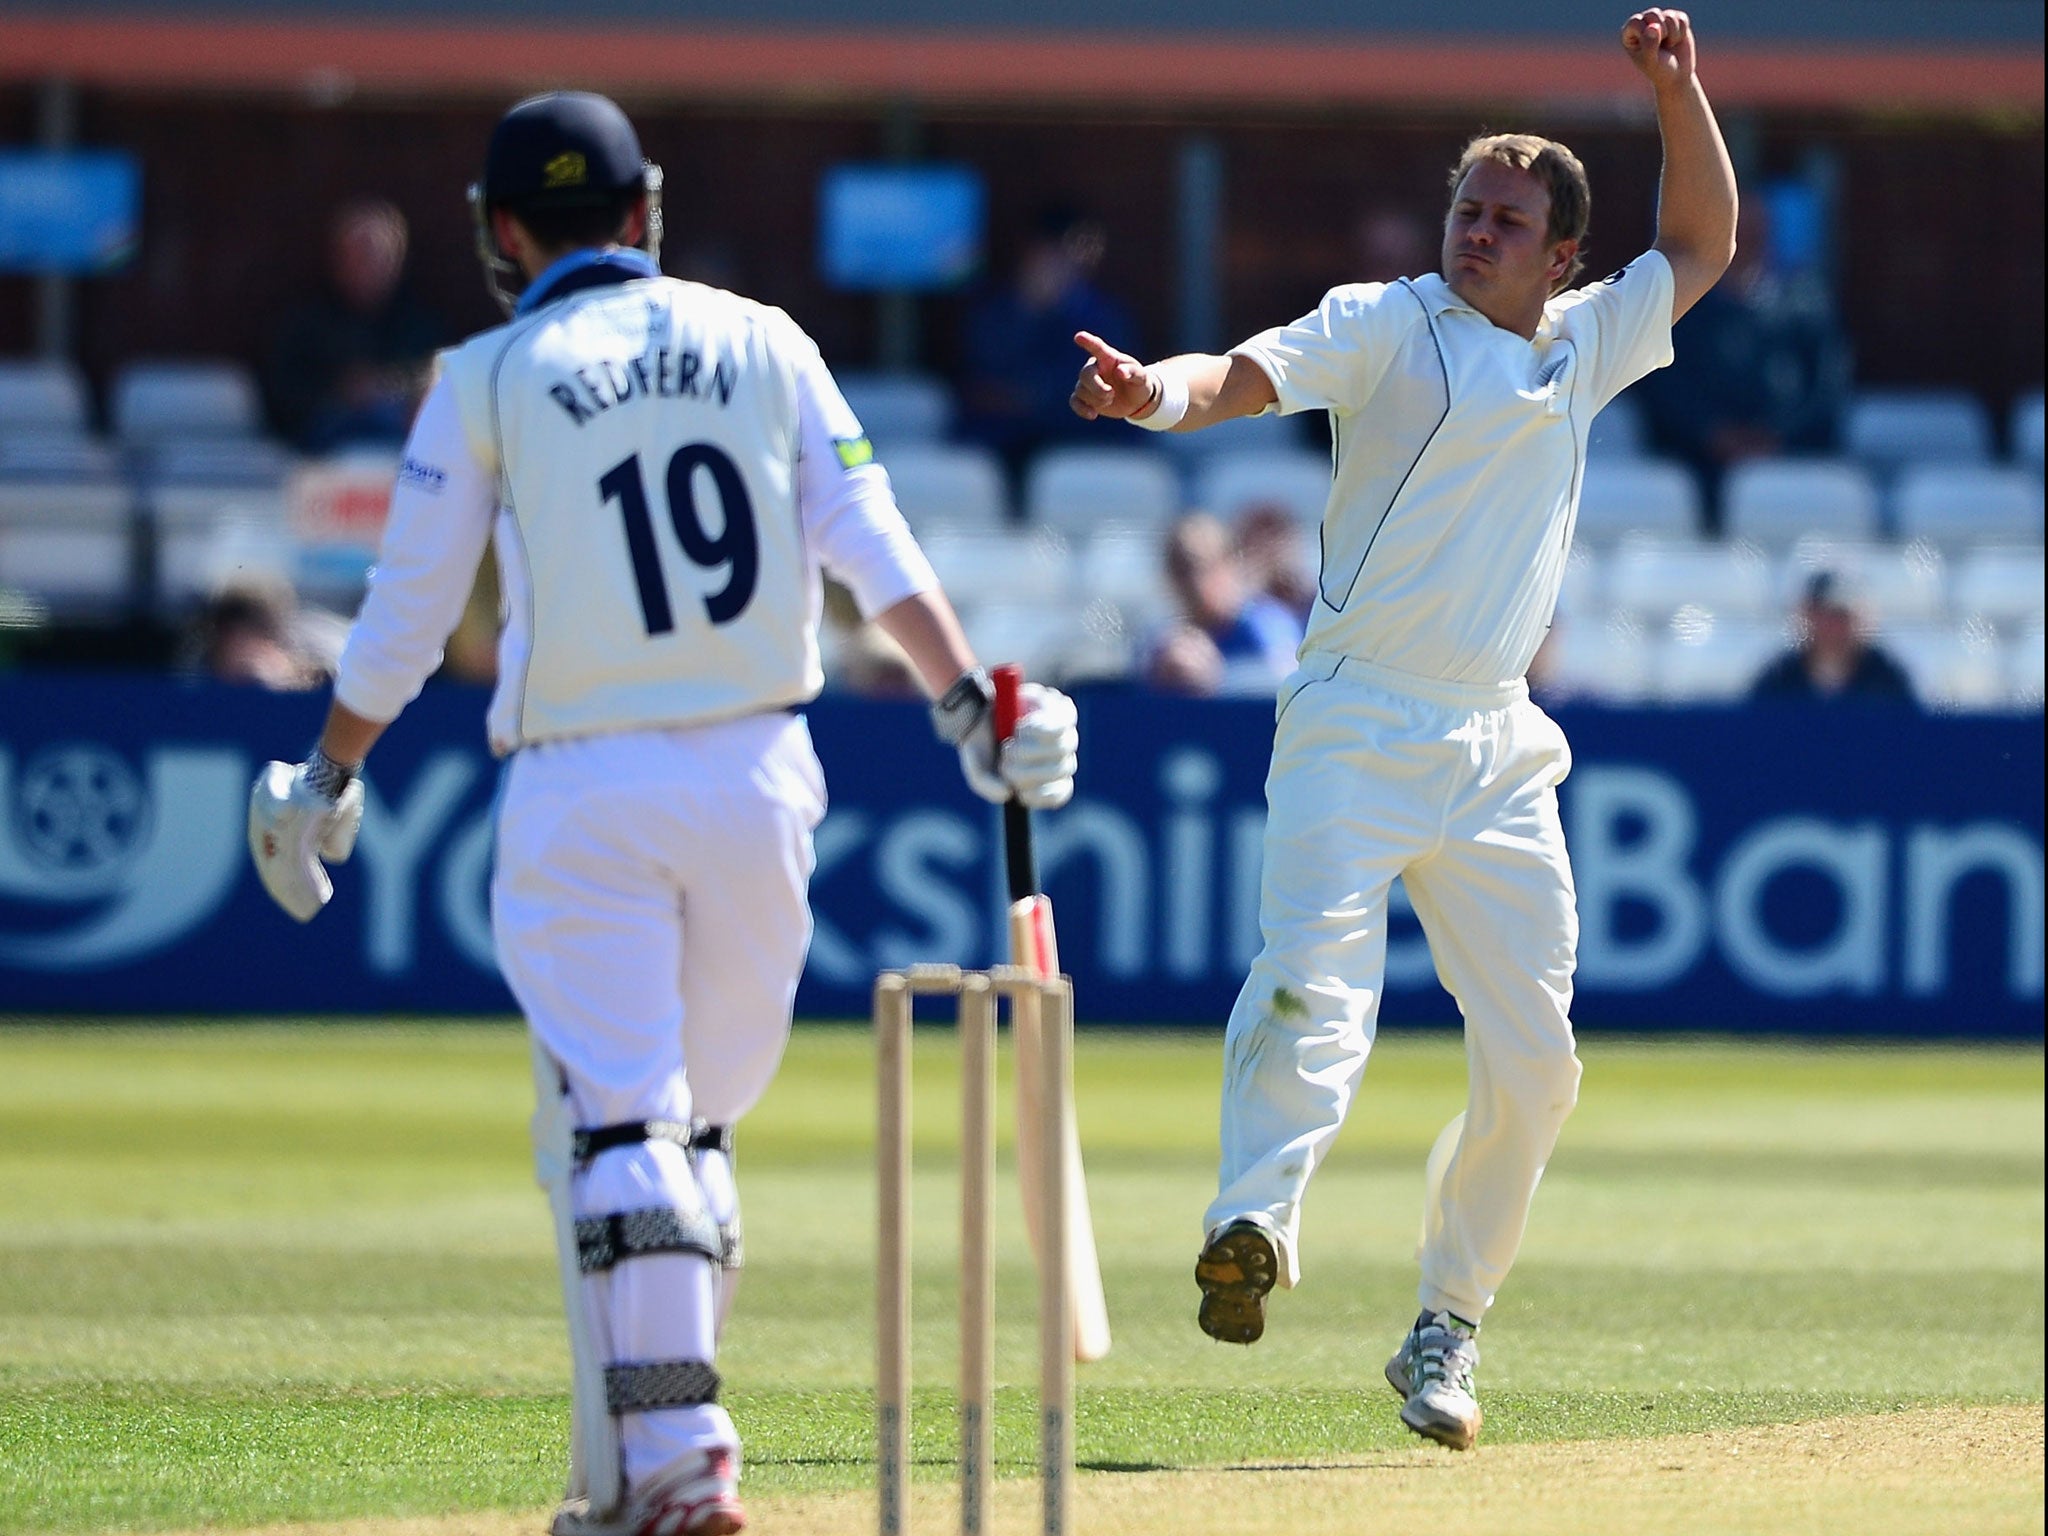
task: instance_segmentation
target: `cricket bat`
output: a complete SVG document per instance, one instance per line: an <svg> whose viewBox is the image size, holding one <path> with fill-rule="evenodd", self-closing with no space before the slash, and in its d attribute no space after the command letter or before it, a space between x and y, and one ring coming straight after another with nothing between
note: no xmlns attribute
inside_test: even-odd
<svg viewBox="0 0 2048 1536"><path fill-rule="evenodd" d="M1103 1358L1111 1346L1109 1323L1088 1201L1077 1126L1071 1103L1066 1116L1065 1170L1068 1219L1066 1250L1074 1326L1074 1359L1083 1363ZM1060 975L1052 908L1039 886L1029 809L1013 799L1003 809L1005 859L1009 899L1008 922L1011 963L1048 978ZM1045 1091L1036 998L1013 1001L1017 1094L1017 1160L1029 1234L1035 1256L1044 1254L1038 1187L1044 1162L1039 1149ZM1008 664L992 670L996 691L993 726L998 743L1008 739L1017 722L1022 668Z"/></svg>

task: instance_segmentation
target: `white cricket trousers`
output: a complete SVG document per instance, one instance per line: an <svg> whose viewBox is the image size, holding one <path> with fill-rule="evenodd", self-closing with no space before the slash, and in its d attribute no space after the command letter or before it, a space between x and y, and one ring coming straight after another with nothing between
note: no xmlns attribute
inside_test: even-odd
<svg viewBox="0 0 2048 1536"><path fill-rule="evenodd" d="M1576 1096L1580 1073L1569 1018L1577 934L1576 900L1554 791L1571 767L1565 736L1517 684L1490 689L1435 682L1312 651L1282 690L1269 780L1261 908L1262 947L1232 1012L1225 1040L1219 1195L1206 1214L1205 1231L1248 1216L1275 1235L1282 1285L1296 1284L1302 1193L1345 1118L1370 1053L1383 991L1390 884L1402 876L1442 981L1463 1014L1470 1087L1465 1127L1426 1222L1420 1303L1478 1323L1516 1256L1536 1186Z"/></svg>
<svg viewBox="0 0 2048 1536"><path fill-rule="evenodd" d="M823 776L801 718L780 712L698 727L602 735L527 746L510 763L498 814L492 921L501 968L534 1033L561 1068L580 1127L649 1119L735 1124L768 1087L787 1043L794 993L813 929L806 893L814 862L811 834L826 809ZM714 1265L690 1253L636 1256L583 1281L607 1363L714 1360L716 1340ZM687 1155L675 1144L650 1140L601 1152L572 1180L578 1218L667 1205L686 1215L705 1210ZM727 1410L715 1405L624 1414L620 1428L629 1487L706 1445L738 1446Z"/></svg>

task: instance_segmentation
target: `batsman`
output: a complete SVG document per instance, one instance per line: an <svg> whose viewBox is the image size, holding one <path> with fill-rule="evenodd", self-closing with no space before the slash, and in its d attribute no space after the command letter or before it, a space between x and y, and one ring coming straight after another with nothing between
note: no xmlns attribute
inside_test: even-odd
<svg viewBox="0 0 2048 1536"><path fill-rule="evenodd" d="M1655 245L1608 277L1577 288L1591 205L1585 169L1566 146L1526 133L1474 138L1453 169L1438 274L1334 288L1312 314L1253 337L1226 356L1185 355L1146 365L1084 332L1075 339L1090 354L1070 402L1080 415L1182 432L1265 412L1328 411L1334 447L1318 595L1297 670L1281 689L1268 790L1259 953L1226 1029L1219 1185L1196 1268L1200 1327L1217 1340L1250 1344L1262 1335L1269 1292L1300 1277L1302 1195L1349 1109L1372 1043L1383 983L1390 884L1401 877L1466 1025L1469 1106L1442 1141L1424 1220L1419 1317L1385 1368L1409 1429L1454 1448L1470 1448L1480 1430L1477 1333L1516 1255L1540 1175L1577 1096L1580 1072L1569 1015L1578 923L1556 792L1571 763L1563 732L1530 700L1524 674L1550 624L1570 544L1592 416L1631 382L1671 361L1671 326L1717 282L1733 256L1738 192L1729 158L1698 76L1695 31L1684 11L1652 7L1628 18L1619 43L1653 91L1664 151Z"/></svg>
<svg viewBox="0 0 2048 1536"><path fill-rule="evenodd" d="M800 710L822 687L818 629L827 570L904 650L934 701L933 725L979 796L1046 809L1070 798L1078 734L1073 703L1056 690L1025 684L997 742L994 691L895 504L887 477L813 342L781 309L660 273L661 178L617 104L590 93L558 92L519 102L496 125L471 202L487 279L509 319L444 355L407 445L375 574L342 656L326 726L305 763L269 763L251 794L249 841L266 889L299 921L316 917L333 892L325 864L347 858L364 808L363 759L436 668L487 544L494 545L508 598L487 732L507 764L496 814L492 911L497 957L533 1035L536 1170L554 1217L573 1372L570 1479L554 1536L730 1536L744 1528L739 1430L722 1402L716 1356L742 1258L733 1130L775 1075L812 926L807 893L826 787Z"/></svg>

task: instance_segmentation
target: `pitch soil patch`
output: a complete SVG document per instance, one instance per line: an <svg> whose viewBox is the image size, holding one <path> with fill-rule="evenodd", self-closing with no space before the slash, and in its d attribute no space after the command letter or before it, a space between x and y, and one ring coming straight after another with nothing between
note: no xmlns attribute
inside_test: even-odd
<svg viewBox="0 0 2048 1536"><path fill-rule="evenodd" d="M1225 1529L1237 1536L1376 1536L1449 1524L1464 1536L1831 1536L1850 1530L1865 1536L2013 1536L2043 1532L2044 1407L2028 1404L1986 1407L1961 1405L1646 1439L1493 1446L1465 1456L1426 1447L1324 1463L1262 1464L1183 1471L1082 1471L1076 1490L1074 1525L1092 1536L1202 1536ZM874 1528L871 1493L749 1498L751 1536L856 1536ZM545 1529L545 1511L267 1527L272 1536L532 1536ZM1036 1484L1018 1479L997 1486L997 1536L1034 1533ZM957 1527L956 1501L951 1485L919 1485L913 1503L913 1530L936 1533Z"/></svg>

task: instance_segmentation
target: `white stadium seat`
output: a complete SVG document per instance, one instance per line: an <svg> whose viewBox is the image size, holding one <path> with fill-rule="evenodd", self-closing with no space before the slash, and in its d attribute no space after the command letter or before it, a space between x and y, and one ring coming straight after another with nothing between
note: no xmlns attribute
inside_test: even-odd
<svg viewBox="0 0 2048 1536"><path fill-rule="evenodd" d="M1633 541L1622 544L1607 564L1607 601L1616 609L1639 616L1654 627L1683 607L1691 606L1714 618L1756 618L1773 610L1770 573L1762 557L1751 548L1727 545Z"/></svg>
<svg viewBox="0 0 2048 1536"><path fill-rule="evenodd" d="M297 463L296 456L282 444L270 439L247 437L175 437L152 444L139 455L141 478L155 484L232 485L273 489L282 486Z"/></svg>
<svg viewBox="0 0 2048 1536"><path fill-rule="evenodd" d="M2039 627L2005 643L2005 674L2009 700L2015 705L2040 709L2044 701L2044 670L2048 670L2048 638Z"/></svg>
<svg viewBox="0 0 2048 1536"><path fill-rule="evenodd" d="M146 443L174 437L213 436L261 436L262 422L255 382L246 367L227 360L137 360L124 366L115 380L110 416L115 435L127 443Z"/></svg>
<svg viewBox="0 0 2048 1536"><path fill-rule="evenodd" d="M1032 461L1027 472L1024 496L1027 520L1034 525L1057 528L1083 538L1104 526L1121 524L1163 531L1182 508L1178 481L1171 466L1156 454L1140 447L1065 447L1043 450Z"/></svg>
<svg viewBox="0 0 2048 1536"><path fill-rule="evenodd" d="M67 427L11 429L0 431L0 479L58 481L101 481L120 477L120 458L107 443Z"/></svg>
<svg viewBox="0 0 2048 1536"><path fill-rule="evenodd" d="M41 602L54 615L93 618L116 616L134 603L135 520L133 491L122 481L94 482L0 481L0 587L18 590Z"/></svg>
<svg viewBox="0 0 2048 1536"><path fill-rule="evenodd" d="M2000 465L1928 464L1909 467L1902 474L1893 496L1892 526L1901 538L1922 538L1941 543L2004 541L2040 543L2044 532L2041 472Z"/></svg>
<svg viewBox="0 0 2048 1536"><path fill-rule="evenodd" d="M69 361L33 359L0 359L0 433L26 428L83 433L89 429L89 396L82 373Z"/></svg>
<svg viewBox="0 0 2048 1536"><path fill-rule="evenodd" d="M868 436L875 444L893 449L905 443L943 441L950 429L954 415L952 395L942 380L926 374L852 371L836 375L836 383Z"/></svg>
<svg viewBox="0 0 2048 1536"><path fill-rule="evenodd" d="M2038 477L2044 467L2044 394L2038 388L2014 402L2009 421L2009 435L2013 457L2019 464L2031 467Z"/></svg>
<svg viewBox="0 0 2048 1536"><path fill-rule="evenodd" d="M1938 549L1920 541L1905 545L1846 543L1824 540L1808 540L1795 547L1781 568L1779 588L1787 610L1799 604L1808 578L1824 569L1844 573L1868 604L1875 623L1927 623L1942 620L1948 611L1946 562Z"/></svg>
<svg viewBox="0 0 2048 1536"><path fill-rule="evenodd" d="M1731 467L1723 482L1721 527L1725 535L1782 548L1809 534L1856 540L1874 539L1880 533L1877 492L1865 470L1844 459L1753 459Z"/></svg>
<svg viewBox="0 0 2048 1536"><path fill-rule="evenodd" d="M1658 698L1669 703L1728 702L1744 698L1764 668L1789 646L1783 626L1756 621L1714 621L1696 625L1675 624L1658 639L1652 663Z"/></svg>
<svg viewBox="0 0 2048 1536"><path fill-rule="evenodd" d="M1610 543L1634 533L1669 539L1692 539L1701 532L1700 497L1695 477L1685 466L1671 461L1643 458L1590 458L1584 473L1574 539L1599 544Z"/></svg>
<svg viewBox="0 0 2048 1536"><path fill-rule="evenodd" d="M1588 436L1588 455L1591 460L1639 458L1651 452L1649 435L1643 409L1635 397L1624 391L1599 411L1593 419Z"/></svg>
<svg viewBox="0 0 2048 1536"><path fill-rule="evenodd" d="M1950 708L1983 708L2000 706L2008 698L2005 661L1986 625L1957 627L1945 626L1901 626L1880 631L1876 641L1906 668L1921 703Z"/></svg>
<svg viewBox="0 0 2048 1536"><path fill-rule="evenodd" d="M1164 572L1164 555L1161 535L1149 530L1108 528L1101 531L1081 544L1078 559L1082 595L1086 600L1107 602L1140 622L1161 616L1172 604Z"/></svg>
<svg viewBox="0 0 2048 1536"><path fill-rule="evenodd" d="M1981 401L1966 391L1946 389L1868 389L1851 399L1844 418L1843 439L1847 454L1885 471L1918 461L1981 461L1990 457L1992 437L1989 415Z"/></svg>
<svg viewBox="0 0 2048 1536"><path fill-rule="evenodd" d="M1073 643L1078 627L1075 617L1060 607L1038 603L993 601L971 603L961 614L962 623L975 654L987 664L1021 663L1029 676L1049 681L1065 675L1061 663L1063 654Z"/></svg>
<svg viewBox="0 0 2048 1536"><path fill-rule="evenodd" d="M1556 607L1557 614L1567 619L1582 620L1605 615L1605 567L1601 556L1591 548L1575 541L1568 553Z"/></svg>
<svg viewBox="0 0 2048 1536"><path fill-rule="evenodd" d="M1039 604L1063 611L1072 601L1075 563L1064 537L1056 530L938 530L921 541L946 593L959 603Z"/></svg>
<svg viewBox="0 0 2048 1536"><path fill-rule="evenodd" d="M1314 527L1321 523L1331 485L1331 465L1328 456L1309 449L1280 449L1220 454L1204 460L1195 478L1195 505L1233 524L1245 511L1260 505L1280 505L1299 523Z"/></svg>
<svg viewBox="0 0 2048 1536"><path fill-rule="evenodd" d="M1987 547L1966 552L1957 559L1951 586L1954 611L1960 618L1984 620L2009 633L2041 628L2044 609L2044 564L2042 550Z"/></svg>
<svg viewBox="0 0 2048 1536"><path fill-rule="evenodd" d="M295 543L290 528L286 501L281 489L226 484L216 486L182 485L157 489L147 503L156 543L156 595L159 603L172 610L210 595L233 580L256 578L291 580L295 565Z"/></svg>
<svg viewBox="0 0 2048 1536"><path fill-rule="evenodd" d="M1591 614L1583 618L1559 616L1541 654L1545 689L1557 697L1620 704L1641 701L1651 693L1650 650L1641 627L1620 616L1605 618Z"/></svg>
<svg viewBox="0 0 2048 1536"><path fill-rule="evenodd" d="M978 446L935 443L910 443L893 448L881 458L894 490L896 501L913 530L922 535L942 528L999 529L1009 526L1009 499L1000 462L991 451Z"/></svg>

